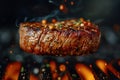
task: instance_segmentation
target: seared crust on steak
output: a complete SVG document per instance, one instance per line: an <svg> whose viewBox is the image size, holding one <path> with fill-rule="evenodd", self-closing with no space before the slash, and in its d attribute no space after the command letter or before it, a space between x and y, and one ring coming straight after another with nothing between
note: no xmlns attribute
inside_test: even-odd
<svg viewBox="0 0 120 80"><path fill-rule="evenodd" d="M100 36L101 36L99 28L94 24L89 21L86 21L82 19L72 19L70 20L62 21L53 23L37 22L28 22L22 23L21 22L19 31L20 37L20 47L25 51L29 53L31 53L41 55L63 55L79 55L92 53L96 52L99 46L100 40Z"/></svg>

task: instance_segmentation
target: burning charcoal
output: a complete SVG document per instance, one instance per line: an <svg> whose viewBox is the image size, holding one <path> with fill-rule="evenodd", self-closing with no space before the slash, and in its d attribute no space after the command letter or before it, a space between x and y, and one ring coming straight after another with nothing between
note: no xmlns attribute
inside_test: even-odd
<svg viewBox="0 0 120 80"><path fill-rule="evenodd" d="M115 69L111 63L111 62L108 63L104 60L96 60L96 66L107 76L109 76L107 77L113 80L114 79L120 79L120 72L119 72Z"/></svg>
<svg viewBox="0 0 120 80"><path fill-rule="evenodd" d="M93 64L92 68L94 73L95 73L98 79L99 80L112 80L103 72L94 64Z"/></svg>
<svg viewBox="0 0 120 80"><path fill-rule="evenodd" d="M52 58L45 57L47 58L43 60L42 63L37 62L33 61L28 61L23 64L22 64L19 62L7 62L8 61L8 57L5 61L5 62L1 62L0 69L0 79L4 79L4 80L8 79L17 80L80 80L82 79L87 80L91 79L92 80L119 80L120 78L119 65L120 67L120 60L112 61L113 62L108 62L102 59L98 59L94 61L91 62L95 62L91 64L85 61L77 62L75 59L75 58L71 60L68 60L69 58L66 60L62 62L56 62L56 59ZM16 72L16 74L13 73ZM12 76L13 75L15 76Z"/></svg>

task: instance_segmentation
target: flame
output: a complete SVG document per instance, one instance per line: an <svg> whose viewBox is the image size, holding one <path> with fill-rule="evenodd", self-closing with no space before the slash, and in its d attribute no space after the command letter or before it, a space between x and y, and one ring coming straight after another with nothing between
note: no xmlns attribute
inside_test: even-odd
<svg viewBox="0 0 120 80"><path fill-rule="evenodd" d="M21 63L19 62L13 62L9 64L8 65L6 68L5 74L3 78L3 80L18 80L19 75L21 67Z"/></svg>
<svg viewBox="0 0 120 80"><path fill-rule="evenodd" d="M13 63L9 63L6 68L5 73L2 79L3 80L18 80L19 75L22 65L20 62L11 62ZM69 73L70 72L65 71L67 70L67 68L65 64L60 64L58 68L61 72L64 72L64 75L61 77L57 77L61 75L59 73L58 75L57 69L57 65L55 61L50 61L50 68L52 75L52 80L72 80L72 78ZM91 68L92 70L92 65L90 64L91 65L87 66L86 65L81 63L77 63L75 66L76 71L78 75L83 79L81 80L95 80L95 75L92 71ZM113 67L112 62L108 63L104 60L100 59L98 60L96 60L96 64L98 68L102 71L108 76L109 76L109 72L110 72L114 75L119 79L120 79L120 72L119 72ZM30 80L39 80L39 77L32 74L30 74ZM117 61L117 62L120 67L120 60ZM61 79L58 79L59 78Z"/></svg>
<svg viewBox="0 0 120 80"><path fill-rule="evenodd" d="M56 68L56 63L53 61L51 61L50 64L50 68L52 72L56 72L55 71L57 67Z"/></svg>
<svg viewBox="0 0 120 80"><path fill-rule="evenodd" d="M107 75L108 75L108 70L113 73L116 77L120 79L120 72L119 72L113 67L111 63L107 64L107 62L103 60L98 60L97 59L96 64L100 69L101 70Z"/></svg>
<svg viewBox="0 0 120 80"><path fill-rule="evenodd" d="M38 77L34 76L36 75L30 74L30 80L39 80Z"/></svg>
<svg viewBox="0 0 120 80"><path fill-rule="evenodd" d="M108 67L108 70L112 72L116 77L120 79L120 72L117 71L112 65L113 64L108 64L107 69Z"/></svg>
<svg viewBox="0 0 120 80"><path fill-rule="evenodd" d="M56 80L56 79L58 76L56 63L53 61L51 61L50 64L50 68L52 75L52 80Z"/></svg>
<svg viewBox="0 0 120 80"><path fill-rule="evenodd" d="M79 76L83 78L83 80L95 80L94 74L93 74L92 70L88 67L86 65L82 64L78 63L80 64L76 64L75 68Z"/></svg>
<svg viewBox="0 0 120 80"><path fill-rule="evenodd" d="M103 60L97 60L96 63L97 67L101 70L106 74L108 75L107 72L107 62Z"/></svg>

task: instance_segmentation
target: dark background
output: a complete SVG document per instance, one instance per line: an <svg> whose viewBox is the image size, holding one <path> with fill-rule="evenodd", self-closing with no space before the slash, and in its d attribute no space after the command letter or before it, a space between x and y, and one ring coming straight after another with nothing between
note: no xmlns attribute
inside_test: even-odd
<svg viewBox="0 0 120 80"><path fill-rule="evenodd" d="M44 16L49 14L53 11L57 9L59 9L59 5L62 3L64 3L64 0L0 0L0 25L4 25L0 27L3 27L5 25L14 25L16 20L19 19L26 17L39 17ZM120 0L99 0L101 1L95 0L67 0L67 2L65 4L67 3L67 8L68 6L69 8L69 12L66 16L68 15L72 15L74 17L80 16L81 17L86 17L88 19L97 20L101 19L105 21L103 22L109 22L106 24L109 24L120 23L120 5ZM76 6L69 7L70 6L69 3L70 1L74 1ZM79 9L75 11L76 8L78 8Z"/></svg>
<svg viewBox="0 0 120 80"><path fill-rule="evenodd" d="M0 48L1 58L6 56L10 58L10 59L22 61L24 60L24 57L22 57L28 55L20 49L19 46L19 34L18 36L19 23L26 21L40 21L40 20L45 18L48 19L53 17L59 19L57 20L61 20L71 18L77 18L82 17L88 20L89 19L98 25L101 31L101 35L102 34L100 47L96 55L98 55L105 58L111 58L109 59L119 58L120 56L120 8L120 0L66 0L68 2L64 2L65 0L0 0ZM61 11L59 9L60 4L65 4L68 11L67 12ZM71 7L70 3L72 1L75 3ZM36 60L38 59L37 57Z"/></svg>

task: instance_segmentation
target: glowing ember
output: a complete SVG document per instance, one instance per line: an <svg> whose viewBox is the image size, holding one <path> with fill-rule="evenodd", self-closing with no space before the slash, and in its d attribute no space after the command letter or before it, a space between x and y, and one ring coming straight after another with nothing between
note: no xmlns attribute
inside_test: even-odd
<svg viewBox="0 0 120 80"><path fill-rule="evenodd" d="M59 8L62 12L67 13L68 11L67 7L63 4L62 3L59 7Z"/></svg>
<svg viewBox="0 0 120 80"><path fill-rule="evenodd" d="M92 65L90 63L89 67L92 68Z"/></svg>
<svg viewBox="0 0 120 80"><path fill-rule="evenodd" d="M66 61L66 64L69 64L69 61Z"/></svg>
<svg viewBox="0 0 120 80"><path fill-rule="evenodd" d="M60 10L64 10L65 6L66 5L61 4L59 7Z"/></svg>
<svg viewBox="0 0 120 80"><path fill-rule="evenodd" d="M43 21L42 19L42 24L46 24L47 22L48 21L44 19Z"/></svg>
<svg viewBox="0 0 120 80"><path fill-rule="evenodd" d="M72 1L69 3L72 5L74 5L74 2Z"/></svg>
<svg viewBox="0 0 120 80"><path fill-rule="evenodd" d="M21 63L19 62L15 62L8 64L8 66L6 68L5 74L3 78L3 80L18 80L19 75L21 67Z"/></svg>
<svg viewBox="0 0 120 80"><path fill-rule="evenodd" d="M57 20L53 18L52 20L52 24L53 23L57 22Z"/></svg>
<svg viewBox="0 0 120 80"><path fill-rule="evenodd" d="M93 74L92 70L88 67L86 65L82 64L78 63L80 64L76 64L75 68L79 76L84 80L95 80L94 74Z"/></svg>
<svg viewBox="0 0 120 80"><path fill-rule="evenodd" d="M96 63L97 67L101 69L99 70L102 70L106 75L107 73L107 66L106 68L107 64L106 61L102 60L97 60Z"/></svg>
<svg viewBox="0 0 120 80"><path fill-rule="evenodd" d="M63 71L61 72L66 71L66 66L63 64L62 63L59 67L60 71Z"/></svg>

